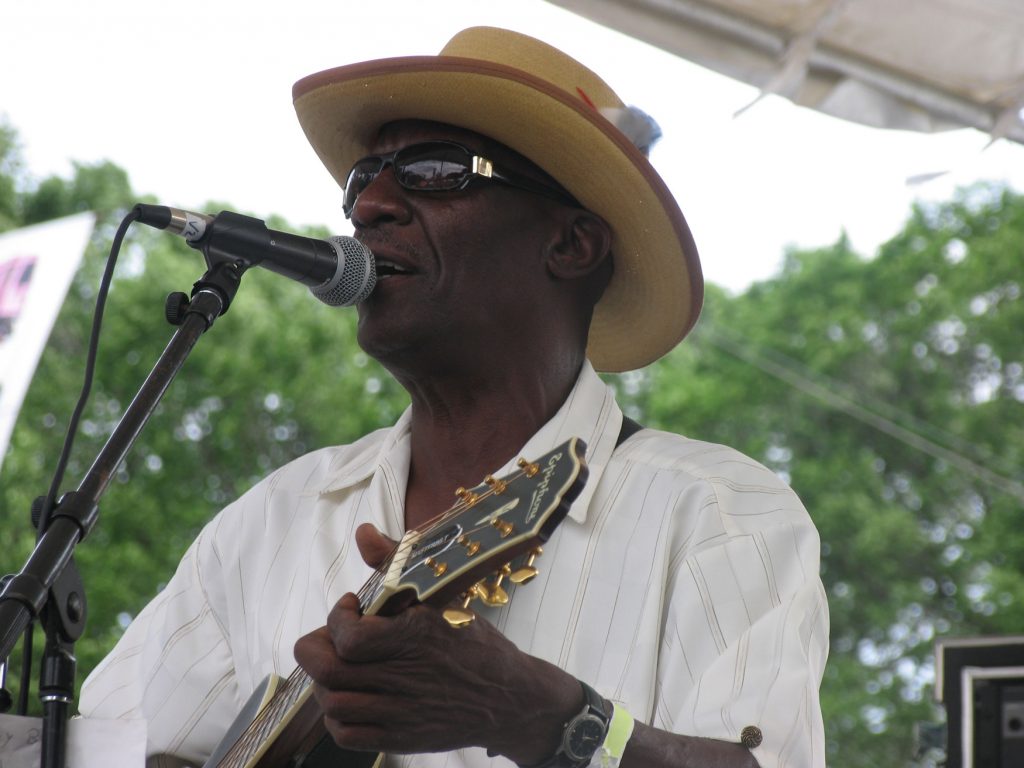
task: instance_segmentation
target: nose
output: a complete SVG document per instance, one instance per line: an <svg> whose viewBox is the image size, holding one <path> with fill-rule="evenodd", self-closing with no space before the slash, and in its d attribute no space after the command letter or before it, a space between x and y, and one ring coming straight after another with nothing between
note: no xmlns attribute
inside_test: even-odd
<svg viewBox="0 0 1024 768"><path fill-rule="evenodd" d="M369 183L358 196L350 212L350 216L353 226L365 228L389 222L398 223L407 223L411 216L411 210L408 204L405 191L397 181L392 167L388 166Z"/></svg>

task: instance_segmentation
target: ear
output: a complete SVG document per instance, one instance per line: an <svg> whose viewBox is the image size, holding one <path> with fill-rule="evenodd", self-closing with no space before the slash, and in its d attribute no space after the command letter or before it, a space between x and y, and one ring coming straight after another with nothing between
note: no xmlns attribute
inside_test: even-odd
<svg viewBox="0 0 1024 768"><path fill-rule="evenodd" d="M610 260L611 232L606 222L599 216L583 209L565 209L565 216L560 231L560 235L548 253L547 262L548 268L555 277L568 280L582 278L595 272Z"/></svg>

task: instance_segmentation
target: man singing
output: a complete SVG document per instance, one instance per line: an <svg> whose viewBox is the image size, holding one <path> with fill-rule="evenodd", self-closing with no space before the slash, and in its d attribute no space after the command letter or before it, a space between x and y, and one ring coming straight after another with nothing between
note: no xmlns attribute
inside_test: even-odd
<svg viewBox="0 0 1024 768"><path fill-rule="evenodd" d="M146 718L152 765L202 764L220 741L246 699L268 673L287 675L298 664L310 675L328 734L344 749L385 753L386 766L541 768L699 766L824 767L824 738L818 691L827 653L829 616L819 576L819 537L795 493L763 466L729 448L640 427L626 419L596 372L640 369L671 350L697 322L703 287L697 251L680 209L644 154L659 133L650 118L623 103L598 76L551 46L510 31L474 27L455 36L439 55L370 61L313 74L294 85L294 106L311 145L344 191L344 210L378 264L378 287L359 307L359 343L408 390L412 404L396 424L349 444L315 451L274 472L211 520L187 552L171 582L140 615L82 689L82 713L92 717ZM451 506L453 489L506 473L519 456L537 457L574 435L586 441L590 479L537 562L541 574L499 606L472 605L478 619L456 630L435 606L417 605L392 616L366 615L353 594L402 536Z"/></svg>

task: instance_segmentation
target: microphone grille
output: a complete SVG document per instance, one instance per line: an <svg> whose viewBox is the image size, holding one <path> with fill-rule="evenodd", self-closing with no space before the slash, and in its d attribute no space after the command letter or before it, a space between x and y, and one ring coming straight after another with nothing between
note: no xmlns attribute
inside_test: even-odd
<svg viewBox="0 0 1024 768"><path fill-rule="evenodd" d="M367 298L375 287L376 277L374 257L369 248L354 238L345 236L333 236L327 240L334 248L338 257L338 265L334 276L321 285L310 288L310 292L319 300L331 306L348 306L356 304Z"/></svg>

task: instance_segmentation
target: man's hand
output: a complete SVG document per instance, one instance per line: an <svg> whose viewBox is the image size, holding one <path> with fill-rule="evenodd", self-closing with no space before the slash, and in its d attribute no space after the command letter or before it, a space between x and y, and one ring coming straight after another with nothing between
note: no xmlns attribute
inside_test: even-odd
<svg viewBox="0 0 1024 768"><path fill-rule="evenodd" d="M552 755L558 747L564 723L582 708L582 692L576 679L552 665L521 652L488 622L480 619L461 629L453 629L436 609L418 604L393 617L360 615L357 597L346 593L332 609L326 625L297 641L295 658L315 682L314 693L324 713L326 728L342 748L409 753L445 751L468 746L484 746L521 764L534 764ZM380 565L394 545L371 526L361 526L356 537L357 545L369 565Z"/></svg>

